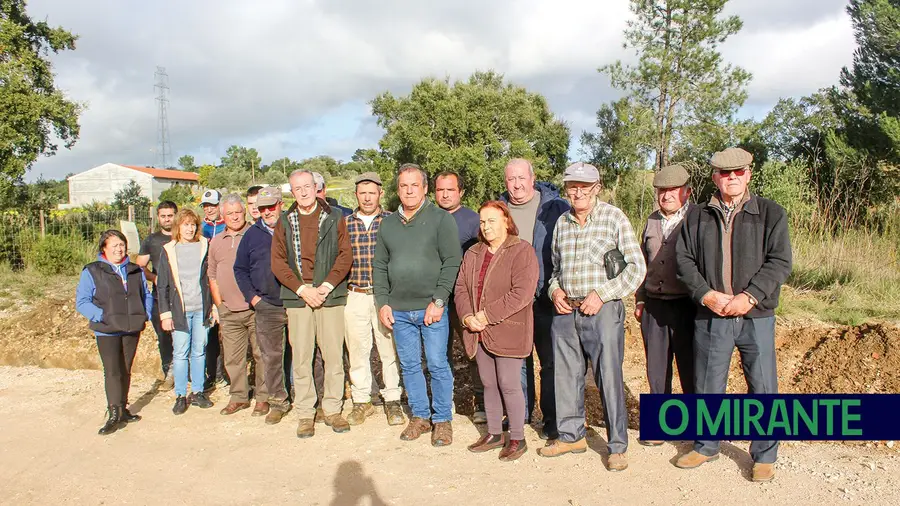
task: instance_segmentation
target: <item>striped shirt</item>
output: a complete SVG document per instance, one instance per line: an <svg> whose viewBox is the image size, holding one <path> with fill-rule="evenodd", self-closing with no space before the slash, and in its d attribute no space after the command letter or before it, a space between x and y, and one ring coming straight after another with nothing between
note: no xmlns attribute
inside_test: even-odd
<svg viewBox="0 0 900 506"><path fill-rule="evenodd" d="M362 219L357 216L358 210L345 218L350 239L353 261L348 278L349 285L361 288L368 288L373 286L372 277L372 262L374 258L378 231L383 218L391 214L383 210L376 216L368 230Z"/></svg>
<svg viewBox="0 0 900 506"><path fill-rule="evenodd" d="M597 200L584 225L580 225L571 211L560 216L555 228L551 246L553 270L550 280L549 293L553 293L556 288L561 288L569 298L584 298L594 290L604 302L625 298L636 290L645 277L646 265L638 242L628 219L621 210L604 202ZM604 262L605 253L616 248L621 251L627 264L623 272L611 281L606 276Z"/></svg>

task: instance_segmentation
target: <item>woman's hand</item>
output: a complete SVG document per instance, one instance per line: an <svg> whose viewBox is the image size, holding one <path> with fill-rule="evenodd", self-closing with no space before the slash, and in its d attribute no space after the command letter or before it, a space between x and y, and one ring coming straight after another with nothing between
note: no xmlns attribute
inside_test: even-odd
<svg viewBox="0 0 900 506"><path fill-rule="evenodd" d="M475 315L469 315L463 323L471 332L482 332L486 327L486 325L482 324L479 320Z"/></svg>
<svg viewBox="0 0 900 506"><path fill-rule="evenodd" d="M171 319L167 319L161 320L161 326L164 331L170 331L168 332L174 331L174 323L172 319L170 318Z"/></svg>

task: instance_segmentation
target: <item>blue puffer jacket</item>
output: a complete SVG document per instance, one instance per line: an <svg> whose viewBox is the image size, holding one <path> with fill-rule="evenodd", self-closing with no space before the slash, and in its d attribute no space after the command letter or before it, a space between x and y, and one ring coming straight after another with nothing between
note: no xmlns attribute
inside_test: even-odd
<svg viewBox="0 0 900 506"><path fill-rule="evenodd" d="M553 184L546 182L535 182L535 188L540 194L540 202L534 227L533 238L533 246L538 259L539 267L539 276L536 296L540 302L549 303L549 296L547 292L549 285L549 277L553 270L551 248L554 229L559 217L570 210L570 204L560 196L559 190ZM505 203L509 203L509 192L504 192L499 199Z"/></svg>

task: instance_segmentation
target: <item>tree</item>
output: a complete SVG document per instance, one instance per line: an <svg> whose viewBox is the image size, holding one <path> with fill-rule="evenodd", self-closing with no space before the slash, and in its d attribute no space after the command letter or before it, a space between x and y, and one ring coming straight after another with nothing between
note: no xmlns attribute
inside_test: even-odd
<svg viewBox="0 0 900 506"><path fill-rule="evenodd" d="M597 125L599 133L584 132L581 137L582 150L592 164L603 169L604 186L613 185L618 176L629 170L646 168L650 153L650 147L641 140L647 138L652 127L653 121L652 111L646 108L637 107L631 98L626 97L609 104L603 104L597 112Z"/></svg>
<svg viewBox="0 0 900 506"><path fill-rule="evenodd" d="M625 65L620 61L601 67L599 71L608 74L614 87L627 91L635 106L653 111L652 126L640 142L654 154L656 170L669 164L673 153L673 146L693 144L696 152L698 146L707 146L723 142L709 139L710 134L722 139L730 139L733 115L748 97L745 88L752 76L743 69L723 62L717 46L743 27L738 16L720 17L727 0L631 0L631 10L637 19L628 22L624 46L634 48L639 58L637 65Z"/></svg>
<svg viewBox="0 0 900 506"><path fill-rule="evenodd" d="M71 148L79 137L78 117L84 106L67 99L63 92L56 88L49 53L75 49L76 36L60 27L52 27L45 21L35 22L27 15L25 0L3 0L0 5L0 97L0 185L10 185L26 173L40 155L51 156L57 152L57 140L62 142L66 148Z"/></svg>
<svg viewBox="0 0 900 506"><path fill-rule="evenodd" d="M198 170L198 181L202 187L210 187L209 180L212 173L216 170L216 166L209 164L205 164L200 166Z"/></svg>
<svg viewBox="0 0 900 506"><path fill-rule="evenodd" d="M473 206L504 191L503 169L507 160L513 157L525 157L532 161L539 178L549 178L563 170L566 164L569 141L569 127L554 117L543 96L516 85L505 83L502 74L490 72L476 72L466 81L458 81L452 84L448 80L425 79L414 86L408 96L397 97L389 92L383 93L370 102L378 123L386 131L379 144L382 153L375 155L376 167L383 179L393 179L393 173L400 164L408 162L416 163L432 174L445 170L459 171L467 181L466 202Z"/></svg>
<svg viewBox="0 0 900 506"><path fill-rule="evenodd" d="M268 165L261 166L261 171L268 175L270 172L276 172L286 177L295 170L300 169L300 163L292 160L288 156L281 159L275 160Z"/></svg>
<svg viewBox="0 0 900 506"><path fill-rule="evenodd" d="M182 170L189 172L195 172L197 168L195 164L194 156L188 155L182 155L178 160L178 164Z"/></svg>
<svg viewBox="0 0 900 506"><path fill-rule="evenodd" d="M246 172L248 181L254 181L260 172L261 158L255 148L247 148L242 146L232 145L226 150L226 154L221 159L221 166L233 171L237 171Z"/></svg>
<svg viewBox="0 0 900 506"><path fill-rule="evenodd" d="M134 180L130 180L122 189L115 193L115 197L112 203L112 207L119 209L127 209L130 205L136 208L148 208L151 203L149 199L142 194L142 187Z"/></svg>
<svg viewBox="0 0 900 506"><path fill-rule="evenodd" d="M160 193L159 202L166 201L171 201L180 206L193 203L194 199L194 196L189 185L173 185Z"/></svg>

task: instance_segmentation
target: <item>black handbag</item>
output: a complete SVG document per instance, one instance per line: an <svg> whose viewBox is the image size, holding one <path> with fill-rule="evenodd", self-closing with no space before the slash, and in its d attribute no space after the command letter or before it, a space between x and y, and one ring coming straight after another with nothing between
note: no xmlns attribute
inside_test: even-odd
<svg viewBox="0 0 900 506"><path fill-rule="evenodd" d="M611 280L620 275L627 265L623 254L617 247L604 254L604 265L607 279Z"/></svg>

